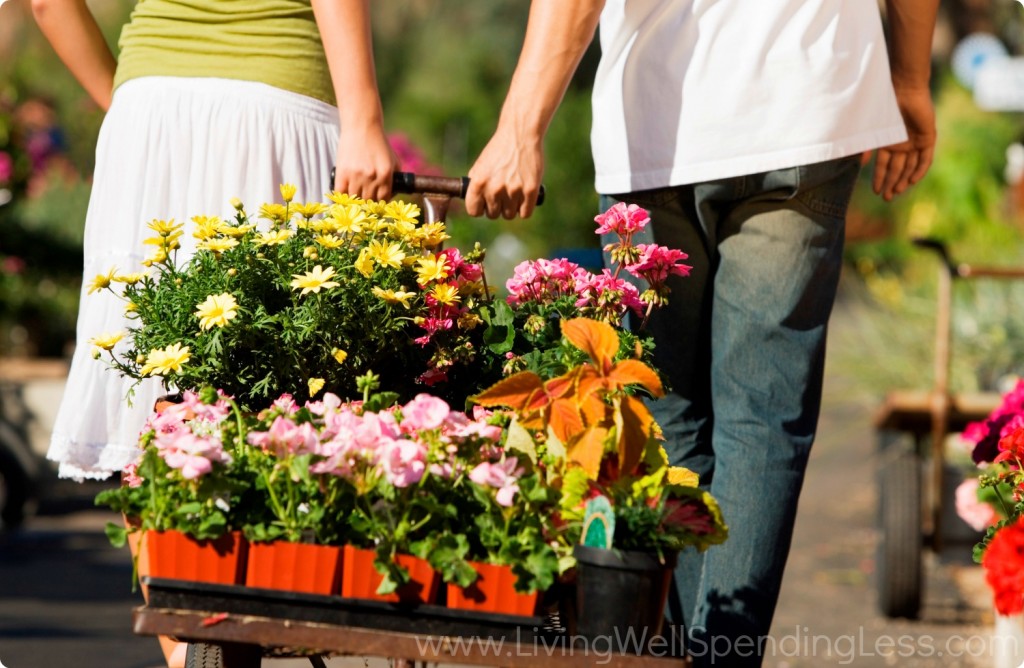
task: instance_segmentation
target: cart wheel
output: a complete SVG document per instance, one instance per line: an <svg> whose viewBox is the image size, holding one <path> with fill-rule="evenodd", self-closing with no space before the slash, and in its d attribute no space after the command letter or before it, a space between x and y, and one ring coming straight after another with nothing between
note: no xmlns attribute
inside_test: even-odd
<svg viewBox="0 0 1024 668"><path fill-rule="evenodd" d="M920 458L911 441L882 434L882 461L879 473L879 517L881 532L877 562L877 585L880 611L888 617L901 617L916 619L919 614L922 597L922 479Z"/></svg>
<svg viewBox="0 0 1024 668"><path fill-rule="evenodd" d="M225 645L201 643L190 643L187 648L185 668L259 668L262 660L262 651L259 646L249 645Z"/></svg>

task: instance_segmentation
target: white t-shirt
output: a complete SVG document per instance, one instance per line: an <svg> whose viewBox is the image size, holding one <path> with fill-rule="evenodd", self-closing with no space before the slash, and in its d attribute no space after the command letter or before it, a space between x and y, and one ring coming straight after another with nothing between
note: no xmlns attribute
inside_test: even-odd
<svg viewBox="0 0 1024 668"><path fill-rule="evenodd" d="M600 36L602 55L594 86L592 142L598 192L610 194L705 181L836 159L907 139L891 83L887 55L877 3L873 0L609 0L601 18Z"/></svg>

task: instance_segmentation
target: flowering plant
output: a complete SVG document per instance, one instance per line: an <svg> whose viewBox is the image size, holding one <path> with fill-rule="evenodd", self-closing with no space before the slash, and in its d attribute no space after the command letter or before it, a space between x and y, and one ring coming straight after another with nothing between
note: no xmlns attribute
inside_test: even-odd
<svg viewBox="0 0 1024 668"><path fill-rule="evenodd" d="M993 589L995 605L999 613L1004 615L1015 614L1024 610L1024 581L1021 577L1024 530L1024 413L1024 379L1004 395L1001 404L984 419L970 424L965 429L961 437L972 447L972 457L981 470L978 478L965 480L957 489L956 507L960 517L977 530L985 530L985 536L974 548L974 560L982 564L986 572L986 580Z"/></svg>
<svg viewBox="0 0 1024 668"><path fill-rule="evenodd" d="M372 371L405 401L429 386L432 393L460 406L469 394L525 367L549 379L583 359L578 351L562 345L557 320L583 315L618 324L628 310L644 316L667 299L666 277L686 274L685 254L653 245L632 245L632 235L649 221L645 210L620 204L598 217L598 232L618 232L620 242L608 246L617 268L593 274L566 260L539 260L520 264L508 284L508 299L492 300L481 265L485 252L478 248L466 255L453 248L437 250L447 236L443 223L418 224L419 207L405 202L368 202L338 193L329 194L330 203L294 203L292 186L282 186L282 204L264 204L258 214L268 229L261 230L239 202L233 222L202 216L193 218L196 255L181 267L173 261L184 234L183 225L157 219L148 225L156 234L145 242L153 247L142 272L122 273L116 268L94 278L89 291L121 287L131 325L129 332L103 333L92 340L98 356L104 349L113 368L135 379L159 376L178 389L197 389L208 384L222 389L248 410L286 392L303 401L327 390L345 397L359 376ZM620 327L618 358L630 356L644 340ZM623 270L647 281L650 287L642 293L621 275Z"/></svg>
<svg viewBox="0 0 1024 668"><path fill-rule="evenodd" d="M203 397L187 391L181 403L170 405L151 415L140 438L141 456L124 470L122 487L101 492L96 499L97 505L106 505L137 521L133 529L164 531L176 530L199 539L213 539L238 526L234 518L243 495L251 485L236 467L244 427L236 410L232 410L227 397L207 390ZM127 530L122 525L109 524L106 531L113 544L124 545Z"/></svg>
<svg viewBox="0 0 1024 668"><path fill-rule="evenodd" d="M213 538L229 530L242 530L250 541L282 540L333 545L349 544L375 549L377 568L386 575L380 591L387 594L409 577L394 559L399 552L427 559L447 580L467 585L477 576L467 561L474 558L514 566L523 588L534 590L550 586L559 565L550 543L560 531L552 524L558 496L543 487L533 467L504 452L502 418L482 412L473 418L452 410L444 400L423 393L401 406L393 404L394 394L376 392L378 379L370 373L358 379L364 399L346 403L333 393L301 405L285 394L257 414L244 414L231 397L208 388L197 394L185 391L182 402L152 414L141 440L141 459L127 468L123 487L101 493L96 501L137 519L137 529L176 530L200 539ZM124 544L126 529L112 524L107 530L115 544Z"/></svg>
<svg viewBox="0 0 1024 668"><path fill-rule="evenodd" d="M585 354L589 361L571 368L567 373L546 382L529 370L512 375L472 399L483 406L506 406L515 411L521 429L527 430L530 440L547 451L563 452L561 519L579 530L584 526L585 501L601 495L607 499L614 511L614 548L676 551L692 545L700 550L725 540L727 532L714 498L697 488L697 475L681 467L670 467L661 444L661 432L643 402L628 391L639 385L655 396L662 395L662 386L654 371L637 359L614 361L619 342L613 327L600 321L578 318L561 322L561 332L567 342Z"/></svg>

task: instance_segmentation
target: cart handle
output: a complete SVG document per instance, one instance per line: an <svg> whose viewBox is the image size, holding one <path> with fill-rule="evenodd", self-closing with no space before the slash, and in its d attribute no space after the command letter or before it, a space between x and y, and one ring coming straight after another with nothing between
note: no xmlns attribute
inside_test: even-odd
<svg viewBox="0 0 1024 668"><path fill-rule="evenodd" d="M940 240L932 238L913 238L912 243L917 246L935 252L939 257L943 265L952 278L979 278L1012 279L1024 278L1024 268L977 266L964 263L955 263L949 253L946 244Z"/></svg>
<svg viewBox="0 0 1024 668"><path fill-rule="evenodd" d="M430 194L443 195L453 198L465 199L470 183L469 176L451 177L417 174L410 172L394 172L391 190L395 193L410 194ZM536 205L543 204L545 197L545 189L543 185L539 189ZM332 168L329 189L333 189L336 168Z"/></svg>

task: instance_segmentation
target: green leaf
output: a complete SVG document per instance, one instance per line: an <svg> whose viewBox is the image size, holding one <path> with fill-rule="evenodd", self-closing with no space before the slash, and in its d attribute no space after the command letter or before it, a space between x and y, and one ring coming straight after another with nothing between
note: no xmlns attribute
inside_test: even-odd
<svg viewBox="0 0 1024 668"><path fill-rule="evenodd" d="M108 522L105 527L105 533L112 546L117 548L121 548L125 546L127 542L127 536L128 532L126 528L122 525L111 522Z"/></svg>

